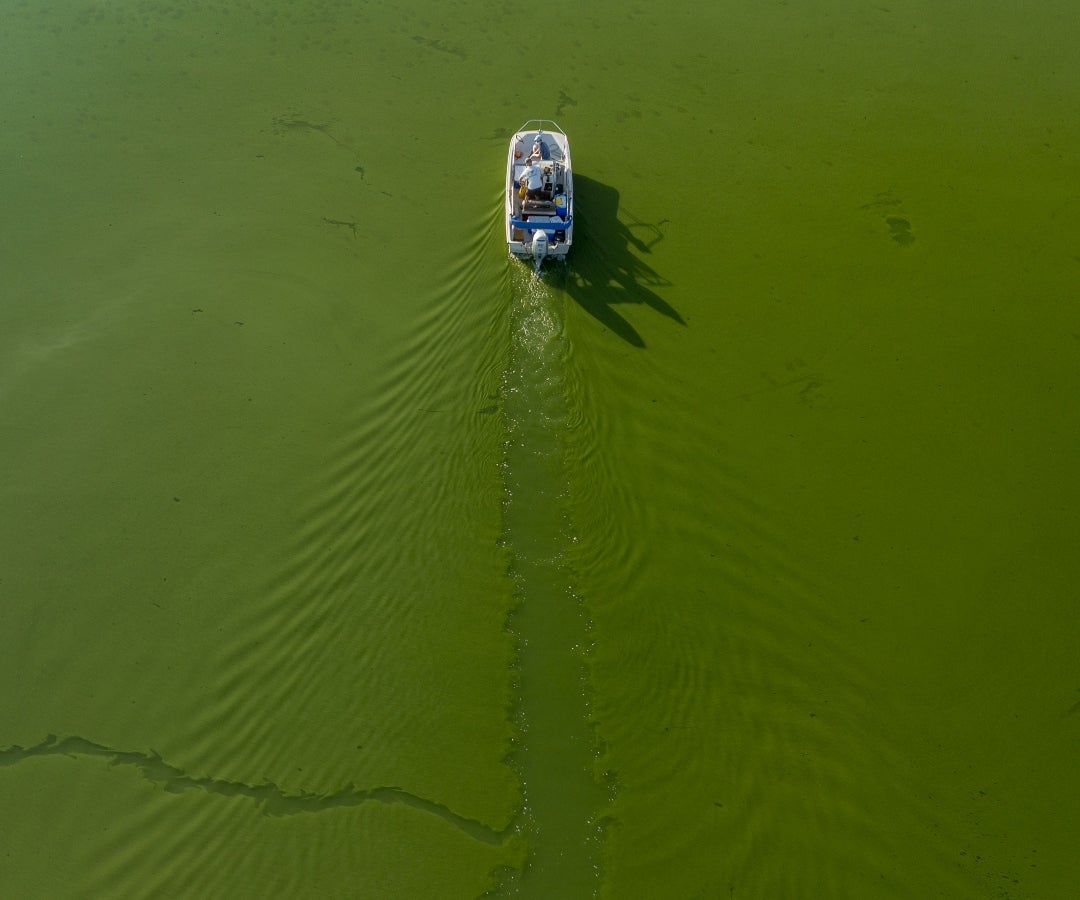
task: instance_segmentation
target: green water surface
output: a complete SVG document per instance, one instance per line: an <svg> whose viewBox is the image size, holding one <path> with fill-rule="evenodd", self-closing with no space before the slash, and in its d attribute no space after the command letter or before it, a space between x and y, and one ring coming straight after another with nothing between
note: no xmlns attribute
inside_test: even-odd
<svg viewBox="0 0 1080 900"><path fill-rule="evenodd" d="M1080 432L1077 208L1080 29L1070 3L982 4L977 11L918 2L571 4L537 34L523 8L479 2L3 3L1 8L0 485L0 895L7 897L738 898L1066 898L1075 892L1080 714L1076 602ZM537 278L506 255L500 218L505 141L524 119L556 118L573 143L578 224L569 263Z"/></svg>

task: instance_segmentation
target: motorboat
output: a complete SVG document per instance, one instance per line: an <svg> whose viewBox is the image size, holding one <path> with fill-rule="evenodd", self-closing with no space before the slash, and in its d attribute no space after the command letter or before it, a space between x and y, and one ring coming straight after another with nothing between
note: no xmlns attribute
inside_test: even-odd
<svg viewBox="0 0 1080 900"><path fill-rule="evenodd" d="M571 160L568 138L559 125L551 120L534 119L526 121L510 138L506 169L505 220L506 238L510 254L522 259L532 259L537 269L545 258L565 258L571 246L573 233L573 190Z"/></svg>

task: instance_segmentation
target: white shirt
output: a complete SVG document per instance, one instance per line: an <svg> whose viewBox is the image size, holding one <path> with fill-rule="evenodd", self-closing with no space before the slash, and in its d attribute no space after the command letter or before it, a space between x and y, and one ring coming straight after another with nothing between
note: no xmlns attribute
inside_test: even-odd
<svg viewBox="0 0 1080 900"><path fill-rule="evenodd" d="M521 175L521 181L526 183L527 190L540 190L543 186L543 180L542 171L539 166L534 163L530 163L523 171Z"/></svg>

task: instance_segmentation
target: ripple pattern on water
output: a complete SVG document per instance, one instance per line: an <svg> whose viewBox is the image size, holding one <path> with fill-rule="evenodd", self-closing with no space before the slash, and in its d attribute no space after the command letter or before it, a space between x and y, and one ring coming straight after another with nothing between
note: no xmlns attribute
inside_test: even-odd
<svg viewBox="0 0 1080 900"><path fill-rule="evenodd" d="M353 806L364 821L395 821L409 833L425 833L429 819L489 848L476 872L485 872L513 857L509 823L519 798L517 778L505 762L513 732L510 720L513 643L504 626L512 600L501 548L501 422L486 410L497 396L505 346L496 285L485 284L478 273L482 245L461 258L436 261L445 276L444 290L417 303L422 309L374 383L356 385L357 407L334 410L340 422L324 466L293 491L295 529L291 546L249 592L223 599L215 653L201 662L209 689L188 712L185 729L165 760L127 748L111 751L93 735L58 742L63 751L161 771L157 783L199 810L157 853L131 855L144 836L160 832L160 804L124 819L92 845L98 886L154 881L146 866L172 851L191 862L199 831L216 834L215 841L243 841L235 801L254 800L263 812L325 809L318 837L333 842L337 819ZM373 823L372 847L387 839Z"/></svg>
<svg viewBox="0 0 1080 900"><path fill-rule="evenodd" d="M812 883L815 891L844 893L866 873L888 873L891 886L874 885L875 896L905 896L912 885L894 866L896 849L881 812L906 831L929 830L926 804L906 791L907 760L883 738L888 711L875 696L875 673L852 645L860 624L839 619L830 608L831 590L798 553L802 538L757 479L756 469L722 434L711 414L693 410L683 387L666 384L650 358L605 373L613 363L594 353L582 381L581 418L596 425L583 440L571 494L584 500L572 510L584 537L570 558L593 618L590 673L603 767L614 787L604 859L605 891L646 896L801 896ZM964 897L965 886L940 852L924 860L935 884L952 884ZM622 494L603 480L624 468L638 495ZM783 863L786 846L798 867ZM607 412L636 409L634 418Z"/></svg>

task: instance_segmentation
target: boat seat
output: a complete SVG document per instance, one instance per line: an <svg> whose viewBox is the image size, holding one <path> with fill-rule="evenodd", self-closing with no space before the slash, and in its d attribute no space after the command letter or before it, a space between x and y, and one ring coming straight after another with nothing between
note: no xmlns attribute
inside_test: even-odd
<svg viewBox="0 0 1080 900"><path fill-rule="evenodd" d="M559 210L554 202L546 200L540 200L526 199L523 203L523 213L535 215L556 215Z"/></svg>

